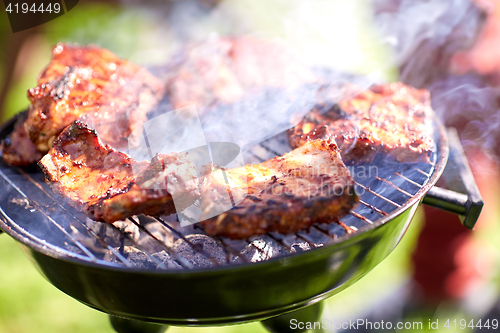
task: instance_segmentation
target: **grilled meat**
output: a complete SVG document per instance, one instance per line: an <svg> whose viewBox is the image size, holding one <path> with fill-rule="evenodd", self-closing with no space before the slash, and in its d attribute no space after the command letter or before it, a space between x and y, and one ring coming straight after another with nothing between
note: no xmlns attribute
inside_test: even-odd
<svg viewBox="0 0 500 333"><path fill-rule="evenodd" d="M339 145L343 159L346 163L355 161L359 162L372 160L378 152L383 152L400 162L413 162L428 161L434 148L432 121L433 113L430 104L430 97L427 90L419 90L400 83L393 83L373 87L351 98L344 99L337 103L329 96L338 94L327 89L320 92L319 102L311 112L306 115L302 122L287 132L292 147L299 147L310 140L323 139L333 137Z"/></svg>
<svg viewBox="0 0 500 333"><path fill-rule="evenodd" d="M161 82L143 68L119 58L110 51L93 46L83 47L66 44L59 44L53 49L52 60L39 77L38 86L28 91L28 97L31 102L28 119L25 123L25 129L39 151L45 153L51 148L52 144L61 131L77 119L83 119L98 131L101 140L117 149L127 147L127 138L135 126L140 126L146 119L146 114L161 98L163 91Z"/></svg>
<svg viewBox="0 0 500 333"><path fill-rule="evenodd" d="M27 116L27 112L23 112L25 113L19 117L14 126L14 130L6 139L1 142L1 146L2 156L5 162L10 165L23 166L29 165L35 163L43 156L29 138L24 127L24 122Z"/></svg>
<svg viewBox="0 0 500 333"><path fill-rule="evenodd" d="M308 142L291 152L259 164L213 172L203 181L201 193L203 214L202 219L206 216L214 216L213 211L221 211L219 205L226 205L226 193L230 193L231 201L237 204L230 210L201 222L208 234L214 236L223 236L239 239L274 231L286 234L309 228L313 223L328 223L337 221L351 210L358 201L354 188L354 182L348 170L340 158L339 150L334 141L329 139Z"/></svg>
<svg viewBox="0 0 500 333"><path fill-rule="evenodd" d="M310 82L315 80L313 73L288 49L283 45L274 41L268 41L247 36L241 37L213 39L187 48L177 57L169 69L168 93L171 99L174 109L193 104L200 110L217 103L233 103L239 100L248 92L254 91L259 87L282 87L297 88L305 82Z"/></svg>
<svg viewBox="0 0 500 333"><path fill-rule="evenodd" d="M72 125L65 129L54 143L52 149L38 163L46 175L46 181L56 193L68 199L71 205L83 211L92 219L109 223L141 213L156 216L164 214L171 214L190 205L199 197L198 180L195 166L184 159L182 154L156 155L151 162L138 162L100 142L96 132L80 121L75 121Z"/></svg>

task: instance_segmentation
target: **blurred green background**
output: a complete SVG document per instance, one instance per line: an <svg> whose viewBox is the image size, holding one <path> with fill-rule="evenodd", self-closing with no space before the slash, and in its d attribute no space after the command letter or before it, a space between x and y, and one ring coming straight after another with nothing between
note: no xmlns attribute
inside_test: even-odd
<svg viewBox="0 0 500 333"><path fill-rule="evenodd" d="M36 86L37 74L49 63L51 47L58 42L93 43L107 48L124 58L143 64L161 63L171 52L175 45L172 34L162 29L162 16L139 8L122 7L110 4L86 4L81 2L76 8L59 18L40 27L26 41L21 49L22 60L17 62L0 114L2 122L29 105L25 90ZM22 333L113 332L106 315L81 304L61 292L45 281L25 257L20 248L9 236L3 233L0 237L0 333ZM410 256L423 221L423 214L419 211L403 241L385 261L359 282L338 295L327 300L323 315L325 319L349 319L366 313L386 297L404 288L411 275ZM330 61L340 69L365 74L373 74L384 80L397 80L397 69L391 65L391 52L381 44L372 26L371 8L368 1L362 0L351 1L347 7L344 0L334 0L334 26L341 31L339 45L346 39L353 41L330 59L322 58L318 61ZM247 23L263 26L266 34L276 37L285 37L286 31L274 21L265 20L259 13L259 7L263 2L243 1ZM6 14L1 12L0 20L0 85L5 85L6 59L9 54L9 43L15 37L10 30ZM449 319L467 319L474 315L458 306L444 306L438 311L431 314L415 312L409 320L427 322L428 318L439 316ZM258 322L244 325L210 328L170 328L168 332L265 332ZM200 22L200 29L214 29L224 32L228 28L211 22ZM479 234L485 243L495 244L497 236ZM270 13L282 11L283 2L277 1L277 8L265 7ZM311 39L315 31L312 24L302 37ZM226 2L228 7L235 6L235 0ZM468 328L460 331L464 333L473 331ZM356 54L354 58L347 55Z"/></svg>

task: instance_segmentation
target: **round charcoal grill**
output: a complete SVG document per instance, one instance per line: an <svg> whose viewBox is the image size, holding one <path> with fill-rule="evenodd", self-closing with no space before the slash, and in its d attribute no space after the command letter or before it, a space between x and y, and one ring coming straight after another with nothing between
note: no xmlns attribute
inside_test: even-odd
<svg viewBox="0 0 500 333"><path fill-rule="evenodd" d="M37 167L23 168L9 167L0 159L0 228L20 242L44 276L59 289L87 305L112 315L112 323L118 331L125 332L138 325L145 331L163 329L145 322L178 325L215 325L262 320L273 331L287 331L289 318L315 319L320 313L318 305L309 307L353 284L383 260L400 241L421 201L460 214L466 227L473 228L483 204L466 162L457 147L458 141L455 132L446 133L439 121L434 120L436 148L430 163L403 163L375 161L370 164L349 166L356 181L361 203L338 223L316 225L309 230L290 235L271 233L239 241L207 236L199 225L180 227L175 215L158 218L140 216L112 224L95 223L65 203L43 182L43 174ZM244 156L247 163L262 161L291 149L283 133L254 147ZM451 155L445 175L454 184L460 184L464 194L434 187ZM2 139L13 129L14 118L0 129Z"/></svg>

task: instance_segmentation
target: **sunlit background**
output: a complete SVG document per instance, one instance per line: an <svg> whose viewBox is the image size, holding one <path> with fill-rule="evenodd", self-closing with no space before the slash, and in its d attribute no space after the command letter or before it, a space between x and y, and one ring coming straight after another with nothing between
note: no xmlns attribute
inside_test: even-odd
<svg viewBox="0 0 500 333"><path fill-rule="evenodd" d="M403 29L404 17L399 15L399 26L388 14L403 11L396 3L410 5L411 1L385 1L351 0L312 1L319 7L302 5L308 1L223 0L207 17L206 11L217 2L212 1L200 6L193 1L180 1L153 11L130 2L97 3L81 1L76 8L59 18L41 26L15 34L11 32L5 11L0 14L0 117L2 122L29 106L25 91L37 85L37 76L50 61L51 47L58 42L85 44L93 43L111 50L121 57L146 66L165 63L181 39L201 40L215 33L225 34L252 33L282 40L296 47L298 52L312 64L332 67L339 70L365 75L375 82L404 80L415 85L425 86L425 80L411 76L407 69L412 55L420 53L425 60L426 41L435 41L428 34L434 30L448 35L460 28L460 20L451 24L451 31L443 32L445 26L432 7L414 11L406 18L421 22L424 28L409 35L415 43L406 45L396 43L399 31L390 29ZM455 270L440 287L435 299L429 300L429 292L419 287L414 273L418 256L412 255L425 219L423 210L419 211L402 242L390 256L358 283L326 301L322 318L340 322L351 319L368 318L374 321L383 318L411 321L478 319L500 313L498 298L500 259L500 222L498 208L499 177L495 154L487 147L468 151L477 163L471 163L487 206L475 233L464 233L460 241L451 247L457 251L448 256ZM106 314L93 310L64 294L45 281L11 238L5 234L0 234L0 333L51 332L113 332ZM498 1L477 1L484 15L485 23L477 26L477 33L473 36L464 35L463 39L474 41L466 45L447 45L446 39L434 47L443 47L456 55L445 67L456 74L475 73L490 87L499 86L500 60L488 55L500 53L500 5ZM258 322L244 325L209 328L189 328L171 327L168 332L266 332ZM459 224L459 219L448 215L442 220L429 222L450 225ZM435 67L435 72L443 71L442 64L428 59L427 67ZM445 329L441 332L474 332L468 327L464 330ZM167 28L171 23L182 22L177 29ZM450 1L452 7L462 5L465 1ZM426 253L429 261L441 253ZM381 10L387 10L388 16L375 16ZM434 267L430 266L426 269L432 274Z"/></svg>

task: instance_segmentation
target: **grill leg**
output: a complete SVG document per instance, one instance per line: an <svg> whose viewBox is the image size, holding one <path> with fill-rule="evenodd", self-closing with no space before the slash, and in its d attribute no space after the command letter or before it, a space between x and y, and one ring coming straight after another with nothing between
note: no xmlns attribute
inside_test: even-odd
<svg viewBox="0 0 500 333"><path fill-rule="evenodd" d="M323 302L319 302L312 305L289 313L268 319L261 321L261 324L268 330L272 333L285 333L290 332L299 333L309 331L305 327L306 323L311 322L313 326L315 321L319 321L320 316L323 308ZM299 324L300 322L300 328L304 324L304 329L299 329Z"/></svg>
<svg viewBox="0 0 500 333"><path fill-rule="evenodd" d="M164 325L129 319L121 318L115 316L109 315L110 322L115 331L119 333L162 333L166 331L169 325Z"/></svg>

